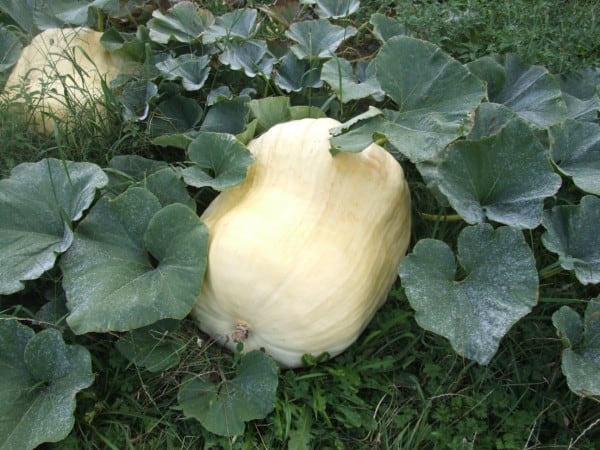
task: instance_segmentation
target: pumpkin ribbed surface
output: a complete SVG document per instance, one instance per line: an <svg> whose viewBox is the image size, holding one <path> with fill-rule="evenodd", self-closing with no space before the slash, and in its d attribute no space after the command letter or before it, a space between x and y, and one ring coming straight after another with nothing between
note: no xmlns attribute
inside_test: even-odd
<svg viewBox="0 0 600 450"><path fill-rule="evenodd" d="M329 130L340 124L332 119L304 119L277 125L247 145L256 159L242 184L219 195L201 217L210 230L208 265L202 290L192 313L201 329L226 346L234 348L237 340L243 342L245 350L263 348L284 366L295 367L300 365L303 354L319 355L326 352L334 357L355 341L384 301L397 276L397 267L406 251L410 235L410 196L401 165L386 151L375 143L360 153L339 153L333 157L329 151Z"/></svg>

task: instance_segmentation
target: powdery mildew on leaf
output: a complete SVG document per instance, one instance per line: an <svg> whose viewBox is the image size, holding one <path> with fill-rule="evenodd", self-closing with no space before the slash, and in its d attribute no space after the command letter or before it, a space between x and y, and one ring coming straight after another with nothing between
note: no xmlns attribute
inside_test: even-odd
<svg viewBox="0 0 600 450"><path fill-rule="evenodd" d="M345 142L350 141L350 147L355 148L351 141L372 141L375 132L386 137L395 148L414 163L430 160L447 145L468 132L471 120L470 114L486 97L485 84L468 71L466 67L443 52L439 47L421 40L405 36L395 36L386 41L373 61L376 77L384 93L395 102L397 108L384 110L385 120L378 118L362 123L344 134L333 139L333 145L345 152Z"/></svg>
<svg viewBox="0 0 600 450"><path fill-rule="evenodd" d="M297 22L291 25L285 35L296 43L290 49L298 59L328 58L334 55L337 49L343 41L353 36L357 31L355 28L350 26L346 28L332 24L328 20L323 19L319 20Z"/></svg>
<svg viewBox="0 0 600 450"><path fill-rule="evenodd" d="M553 75L544 68L539 66L526 67L516 55L508 55L503 63L506 71L506 81L501 91L491 97L491 101L507 106L534 126L542 129L559 122L567 118L567 108L559 85Z"/></svg>
<svg viewBox="0 0 600 450"><path fill-rule="evenodd" d="M0 357L4 363L0 365L0 398L3 409L2 418L0 422L0 450L28 450L46 442L58 442L67 436L74 424L75 396L79 391L91 385L94 378L91 368L91 358L89 353L84 347L65 344L59 331L52 329L47 329L36 334L30 329L14 320L1 320L0 325Z"/></svg>
<svg viewBox="0 0 600 450"><path fill-rule="evenodd" d="M167 13L163 13L159 10L155 10L152 15L153 16L148 23L149 35L154 42L166 44L171 40L187 43L199 38L215 21L213 15L207 10L202 10L190 2L180 2L169 9Z"/></svg>
<svg viewBox="0 0 600 450"><path fill-rule="evenodd" d="M563 338L567 346L562 353L562 370L566 377L570 390L582 396L600 396L600 296L588 301L583 320L577 312L568 306L564 306L552 315L553 323L559 333Z"/></svg>
<svg viewBox="0 0 600 450"><path fill-rule="evenodd" d="M534 228L541 223L544 198L555 195L561 184L561 178L553 170L545 150L523 120L517 118L508 121L496 134L475 140L466 140L458 141L450 146L438 169L438 186L455 210L469 223L479 223L488 219L519 228Z"/></svg>
<svg viewBox="0 0 600 450"><path fill-rule="evenodd" d="M550 146L551 157L562 173L573 178L573 182L582 190L592 194L600 195L600 126L596 123L568 120L549 128Z"/></svg>
<svg viewBox="0 0 600 450"><path fill-rule="evenodd" d="M0 264L0 294L11 294L24 288L23 281L36 279L54 266L57 255L67 250L71 244L73 236L71 228L71 222L79 219L93 201L96 191L108 182L108 178L97 165L89 163L78 163L53 159L45 159L36 163L23 163L14 168L9 178L0 181Z"/></svg>
<svg viewBox="0 0 600 450"><path fill-rule="evenodd" d="M538 300L538 279L533 256L520 231L509 227L501 227L495 230L488 223L464 228L458 239L458 263L466 275L457 281L457 267L454 255L446 243L431 239L422 239L400 265L399 272L408 300L416 312L415 318L421 327L446 337L458 354L486 365L497 351L501 339L520 318L529 313Z"/></svg>
<svg viewBox="0 0 600 450"><path fill-rule="evenodd" d="M186 416L195 418L211 432L225 436L234 436L244 434L245 422L266 417L273 409L278 380L278 368L274 361L262 351L254 350L243 355L234 378L215 383L211 382L204 377L193 378L182 384L178 394L178 400Z"/></svg>
<svg viewBox="0 0 600 450"><path fill-rule="evenodd" d="M567 270L574 270L577 278L583 284L600 283L600 233L598 233L598 225L600 221L600 199L592 195L583 196L579 205L572 205L558 206L544 213L543 225L547 230L542 236L542 243L550 251L558 254L560 265Z"/></svg>
<svg viewBox="0 0 600 450"><path fill-rule="evenodd" d="M169 58L157 63L156 67L167 80L181 80L181 84L184 89L188 91L195 91L202 88L210 73L209 59L207 55L199 56L191 54L184 54L174 58Z"/></svg>
<svg viewBox="0 0 600 450"><path fill-rule="evenodd" d="M234 137L228 134L207 132L201 134L188 145L188 156L193 165L183 170L183 179L189 185L196 187L209 186L216 190L223 190L237 185L243 181L246 176L248 167L254 162L254 158L249 150Z"/></svg>
<svg viewBox="0 0 600 450"><path fill-rule="evenodd" d="M162 319L171 318L181 319L189 313L199 292L206 264L208 232L193 210L179 203L175 203L162 207L155 196L143 188L133 187L112 201L103 196L76 230L73 244L62 260L63 284L67 297L70 314L66 321L76 334L94 331L124 331L145 326Z"/></svg>

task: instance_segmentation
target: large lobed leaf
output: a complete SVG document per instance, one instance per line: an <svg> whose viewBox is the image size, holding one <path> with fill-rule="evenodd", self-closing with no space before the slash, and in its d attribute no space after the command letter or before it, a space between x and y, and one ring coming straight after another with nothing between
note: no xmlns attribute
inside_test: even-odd
<svg viewBox="0 0 600 450"><path fill-rule="evenodd" d="M16 63L21 53L22 45L15 34L13 33L7 28L0 26L0 73L9 69Z"/></svg>
<svg viewBox="0 0 600 450"><path fill-rule="evenodd" d="M562 75L558 80L567 106L569 118L590 122L596 122L600 111L600 67L592 68L588 68Z"/></svg>
<svg viewBox="0 0 600 450"><path fill-rule="evenodd" d="M203 121L201 127L201 132L211 132L235 134L241 133L246 128L247 104L250 99L247 95L236 96L231 99L220 99L209 108Z"/></svg>
<svg viewBox="0 0 600 450"><path fill-rule="evenodd" d="M206 31L214 22L214 16L207 10L201 10L191 2L179 2L163 14L160 10L154 10L152 19L148 22L149 35L151 39L158 43L166 44L171 40L188 43L198 39L202 33Z"/></svg>
<svg viewBox="0 0 600 450"><path fill-rule="evenodd" d="M208 232L193 210L179 203L173 203L161 208L158 198L144 188L132 187L113 200L103 196L76 229L73 244L62 260L63 284L66 293L70 312L67 322L76 334L97 331L125 331L151 324L159 320L168 318L181 319L189 313L199 292L206 265Z"/></svg>
<svg viewBox="0 0 600 450"><path fill-rule="evenodd" d="M131 80L124 87L119 98L119 99L123 106L123 117L127 120L143 120L147 118L150 110L150 102L158 93L158 86L153 82L145 80Z"/></svg>
<svg viewBox="0 0 600 450"><path fill-rule="evenodd" d="M186 190L186 185L183 181L180 172L163 161L152 160L136 155L117 155L110 160L106 171L109 175L109 183L105 191L108 195L116 197L124 192L129 188L135 186L145 188L157 197L162 207L172 203L182 203L195 211L196 204L194 200Z"/></svg>
<svg viewBox="0 0 600 450"><path fill-rule="evenodd" d="M353 36L358 31L353 27L344 28L340 26L332 24L327 20L321 19L322 20L303 21L292 24L285 34L289 38L295 42L290 49L298 59L328 58L334 55L336 50L341 44L345 40Z"/></svg>
<svg viewBox="0 0 600 450"><path fill-rule="evenodd" d="M56 442L65 438L71 430L74 424L75 396L81 390L91 385L94 379L92 371L90 354L84 347L65 344L59 331L52 329L47 329L35 334L33 330L12 319L0 319L0 405L2 405L2 420L0 420L0 450L27 450L32 449L45 442Z"/></svg>
<svg viewBox="0 0 600 450"><path fill-rule="evenodd" d="M564 306L552 315L553 323L560 335L565 339L566 347L562 353L562 370L566 377L570 389L577 394L583 396L600 396L600 296L589 301L582 320L577 312L568 306Z"/></svg>
<svg viewBox="0 0 600 450"><path fill-rule="evenodd" d="M193 128L200 122L203 112L202 107L193 99L180 95L174 95L159 103L150 118L148 125L148 131L151 136L172 135L189 132L193 132Z"/></svg>
<svg viewBox="0 0 600 450"><path fill-rule="evenodd" d="M54 266L57 255L67 250L71 244L73 237L71 226L72 222L80 219L84 211L91 205L97 190L108 182L108 178L97 165L89 163L79 163L54 159L45 159L36 163L23 163L13 169L9 178L0 180L0 261L0 294L11 294L24 288L23 281L36 279Z"/></svg>
<svg viewBox="0 0 600 450"><path fill-rule="evenodd" d="M201 89L208 77L210 70L208 55L198 56L191 54L184 54L174 58L170 57L157 63L156 66L166 80L181 80L181 84L184 89L188 91L195 91Z"/></svg>
<svg viewBox="0 0 600 450"><path fill-rule="evenodd" d="M278 380L278 369L274 361L262 351L252 351L242 355L234 378L215 383L204 377L195 377L188 380L181 385L178 395L178 400L186 416L195 418L211 432L225 436L237 436L243 434L246 421L265 418L273 409Z"/></svg>
<svg viewBox="0 0 600 450"><path fill-rule="evenodd" d="M282 58L276 71L274 77L274 82L283 90L287 92L299 92L306 88L317 88L322 86L323 81L320 76L321 72L321 67L319 63L314 60L305 60L297 58L291 50Z"/></svg>
<svg viewBox="0 0 600 450"><path fill-rule="evenodd" d="M574 183L582 190L593 194L600 195L600 126L596 123L567 120L549 128L550 146L551 157L562 173L573 178Z"/></svg>
<svg viewBox="0 0 600 450"><path fill-rule="evenodd" d="M27 33L31 32L32 34L36 31L33 20L34 16L34 11L36 8L36 0L0 0L0 9L6 14L20 27Z"/></svg>
<svg viewBox="0 0 600 450"><path fill-rule="evenodd" d="M254 158L248 149L232 135L224 133L201 132L188 146L188 155L193 165L184 169L183 174L184 181L189 185L196 187L209 187L220 191L234 186L242 182L246 176L248 166L254 162Z"/></svg>
<svg viewBox="0 0 600 450"><path fill-rule="evenodd" d="M270 76L275 59L268 54L267 44L263 41L254 39L250 39L242 42L231 42L219 56L220 61L234 70L243 70L246 76L251 78L260 75L267 79Z"/></svg>
<svg viewBox="0 0 600 450"><path fill-rule="evenodd" d="M557 79L544 68L539 66L526 66L516 55L512 54L505 57L503 62L506 78L503 87L495 94L490 96L491 101L505 105L527 120L534 126L540 128L546 128L567 118L567 107Z"/></svg>
<svg viewBox="0 0 600 450"><path fill-rule="evenodd" d="M115 344L120 353L137 366L142 367L151 372L161 372L177 365L180 361L179 354L185 346L184 343L172 337L173 332L177 330L180 322L173 320L164 320L145 327L139 328L123 334Z"/></svg>
<svg viewBox="0 0 600 450"><path fill-rule="evenodd" d="M239 9L219 16L203 35L203 43L213 43L220 40L247 39L251 37L257 30L257 9Z"/></svg>
<svg viewBox="0 0 600 450"><path fill-rule="evenodd" d="M373 63L358 62L354 69L348 60L342 58L332 58L323 65L321 76L323 81L327 82L336 93L339 99L344 103L350 101L372 96L381 97L383 93L375 74L375 67Z"/></svg>
<svg viewBox="0 0 600 450"><path fill-rule="evenodd" d="M360 5L359 0L301 0L302 5L303 4L315 5L316 12L319 17L323 19L328 18L340 18L349 16L358 10Z"/></svg>
<svg viewBox="0 0 600 450"><path fill-rule="evenodd" d="M485 97L485 88L482 82L475 77L461 64L430 43L406 36L390 38L382 47L375 59L377 77L384 92L396 103L398 110L385 131L391 143L395 146L413 162L418 162L432 157L442 148L463 134L470 126L470 114Z"/></svg>
<svg viewBox="0 0 600 450"><path fill-rule="evenodd" d="M565 270L574 270L577 279L583 284L600 283L600 233L598 233L598 225L600 221L600 199L592 195L582 197L579 205L569 205L559 206L544 212L543 225L547 230L542 236L542 243L550 251L559 255L559 263Z"/></svg>
<svg viewBox="0 0 600 450"><path fill-rule="evenodd" d="M504 115L502 108L496 109L493 104L485 104L486 108L480 108L476 115L474 135L481 133L481 128L489 130L496 125L502 124L496 133L476 139L458 141L450 145L438 169L438 185L440 190L447 198L456 211L469 223L479 223L488 219L520 228L534 228L541 223L544 198L555 195L561 184L561 177L554 172L545 149L539 142L529 127L522 119L510 114Z"/></svg>
<svg viewBox="0 0 600 450"><path fill-rule="evenodd" d="M458 354L486 365L498 349L500 340L519 319L528 313L537 302L538 290L538 279L534 258L520 231L509 227L501 227L495 230L488 223L465 228L458 237L458 262L464 275L457 279L457 268L454 255L446 243L431 239L422 239L415 246L412 253L405 258L398 269L409 302L416 312L415 318L421 327L446 337Z"/></svg>
<svg viewBox="0 0 600 450"><path fill-rule="evenodd" d="M276 124L286 122L292 120L290 100L288 96L279 96L277 97L267 97L260 99L251 100L248 105L253 117L256 119L256 133L259 134L264 132Z"/></svg>
<svg viewBox="0 0 600 450"><path fill-rule="evenodd" d="M447 145L468 132L471 126L471 114L486 96L485 85L462 65L433 44L407 36L395 36L386 41L374 60L376 76L383 92L396 103L396 110L385 110L385 120L379 117L361 123L347 132L332 139L332 145L337 149L343 151L361 151L372 142L374 134L385 135L392 145L415 164L432 159Z"/></svg>

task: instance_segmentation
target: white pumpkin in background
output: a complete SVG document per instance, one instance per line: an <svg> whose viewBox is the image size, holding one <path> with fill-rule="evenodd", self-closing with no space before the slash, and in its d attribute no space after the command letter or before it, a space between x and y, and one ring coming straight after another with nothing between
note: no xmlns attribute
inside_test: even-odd
<svg viewBox="0 0 600 450"><path fill-rule="evenodd" d="M410 194L401 166L387 151L374 143L360 153L330 154L329 130L341 124L331 118L298 120L277 125L247 145L256 159L241 185L221 193L200 217L210 229L208 265L201 293L192 313L202 330L227 347L232 348L242 341L245 351L262 348L283 366L299 367L304 354L320 355L326 352L332 357L340 353L355 341L385 300L397 276L397 268L406 251L410 236Z"/></svg>
<svg viewBox="0 0 600 450"><path fill-rule="evenodd" d="M102 46L100 39L103 33L84 27L59 29L48 29L35 36L29 45L24 48L5 85L4 93L16 106L20 105L30 109L35 127L40 133L50 133L54 129L55 117L63 119L78 109L94 106L103 95L102 80L109 82L120 73L130 72L135 65L111 53Z"/></svg>

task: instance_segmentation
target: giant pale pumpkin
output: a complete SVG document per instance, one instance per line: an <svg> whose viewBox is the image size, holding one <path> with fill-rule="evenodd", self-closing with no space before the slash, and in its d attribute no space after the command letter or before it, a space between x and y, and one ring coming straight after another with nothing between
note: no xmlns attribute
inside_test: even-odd
<svg viewBox="0 0 600 450"><path fill-rule="evenodd" d="M326 118L298 120L277 125L247 145L256 158L242 184L219 195L201 216L210 231L208 266L201 293L192 313L199 323L200 328L221 343L231 348L241 341L245 350L263 348L284 366L295 367L301 365L303 354L336 356L355 341L384 301L397 275L397 268L406 251L410 234L410 196L402 168L394 158L380 146L373 144L360 153L341 153L331 156L328 131L339 124L336 120Z"/></svg>
<svg viewBox="0 0 600 450"><path fill-rule="evenodd" d="M39 132L46 133L52 132L56 118L63 119L83 108L97 105L103 91L102 81L110 82L120 73L132 71L134 64L106 50L101 43L102 33L83 27L48 29L35 36L29 45L24 48L6 83L4 94L15 103L30 108L34 125Z"/></svg>

